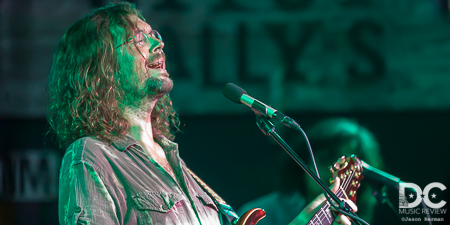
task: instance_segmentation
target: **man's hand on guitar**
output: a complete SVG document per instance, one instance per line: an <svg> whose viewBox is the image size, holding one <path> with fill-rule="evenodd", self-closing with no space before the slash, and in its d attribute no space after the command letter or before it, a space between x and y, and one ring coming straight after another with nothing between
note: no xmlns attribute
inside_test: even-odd
<svg viewBox="0 0 450 225"><path fill-rule="evenodd" d="M321 194L316 198L308 205L303 210L290 224L291 225L303 225L308 224L308 223L326 201L324 194ZM351 223L348 217L345 216L341 214L339 214L334 222L334 224L339 224L350 225ZM335 193L339 190L340 180L339 178L335 178L335 182L333 184L330 188L333 192L334 193ZM355 213L357 210L357 206L350 200L342 199L340 199L345 201L352 209Z"/></svg>

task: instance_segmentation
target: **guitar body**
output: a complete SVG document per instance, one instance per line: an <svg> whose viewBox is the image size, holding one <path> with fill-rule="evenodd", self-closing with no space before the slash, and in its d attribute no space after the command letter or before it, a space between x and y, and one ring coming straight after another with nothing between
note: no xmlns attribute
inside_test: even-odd
<svg viewBox="0 0 450 225"><path fill-rule="evenodd" d="M362 170L361 161L354 155L347 157L343 156L338 159L336 163L332 166L330 166L330 172L334 175L330 183L333 183L335 177L339 177L341 181L341 186L339 191L335 194L339 197L349 199L356 203L356 193L361 181L363 177L361 174ZM335 216L331 211L330 205L327 201L311 219L307 224L309 225L324 224L329 225L333 223ZM266 216L266 212L260 208L255 208L248 211L241 216L235 225L255 225L262 219Z"/></svg>
<svg viewBox="0 0 450 225"><path fill-rule="evenodd" d="M260 208L255 208L248 211L241 216L236 224L237 225L255 225L262 219L266 216L266 214L264 210Z"/></svg>

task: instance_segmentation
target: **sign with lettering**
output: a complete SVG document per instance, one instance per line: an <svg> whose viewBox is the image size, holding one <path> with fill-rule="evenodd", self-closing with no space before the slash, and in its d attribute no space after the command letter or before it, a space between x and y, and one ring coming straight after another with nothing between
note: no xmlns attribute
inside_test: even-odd
<svg viewBox="0 0 450 225"><path fill-rule="evenodd" d="M56 201L58 194L58 190L59 170L61 162L61 157L57 152L57 150L47 149L28 149L24 150L20 149L20 150L11 151L8 156L0 158L0 199L8 201L19 202L29 202L38 201L45 202Z"/></svg>
<svg viewBox="0 0 450 225"><path fill-rule="evenodd" d="M322 0L269 0L253 1L222 0L210 1L156 0L152 1L140 1L138 5L150 25L161 33L164 41L167 60L167 68L175 84L172 94L174 106L182 113L195 114L223 114L247 112L245 108L235 105L224 98L221 93L222 86L229 82L239 85L251 95L281 110L338 112L379 110L392 111L415 109L441 109L450 107L450 103L446 98L450 93L450 76L446 41L450 35L447 18L440 14L438 1L412 2L405 0L393 1L357 0L326 1ZM73 0L59 4L50 1L25 7L11 0L6 0L5 7L0 15L0 21L14 21L15 24L4 23L0 40L1 55L0 68L2 79L0 86L0 115L44 116L47 97L45 89L55 47L66 29L77 20L90 12L95 1L81 3ZM15 27L21 27L26 33L17 32ZM20 16L13 14L20 9ZM34 47L23 47L27 44Z"/></svg>

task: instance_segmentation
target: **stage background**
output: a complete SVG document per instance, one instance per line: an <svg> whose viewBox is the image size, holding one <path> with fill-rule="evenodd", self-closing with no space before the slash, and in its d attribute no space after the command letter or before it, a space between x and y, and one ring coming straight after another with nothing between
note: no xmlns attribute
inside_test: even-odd
<svg viewBox="0 0 450 225"><path fill-rule="evenodd" d="M274 190L277 173L274 161L282 151L257 129L253 113L245 106L234 104L221 95L222 86L229 81L238 84L253 96L284 112L306 128L323 119L336 116L352 118L374 133L380 144L387 172L423 187L432 182L441 182L449 187L450 113L450 33L447 1L433 0L341 0L337 1L313 0L290 1L286 0L235 1L231 0L157 0L135 2L141 9L148 23L162 34L166 47L168 70L175 84L171 97L184 125L176 140L180 145L180 155L192 169L230 204L237 208L243 203ZM0 0L0 224L57 224L58 171L64 151L57 148L45 118L48 99L46 92L53 51L67 28L94 8L105 5L107 1ZM400 222L388 211L380 207L377 212L381 215L373 224L395 224ZM283 135L290 138L301 138L300 134L277 127ZM389 194L394 205L398 206L398 192Z"/></svg>

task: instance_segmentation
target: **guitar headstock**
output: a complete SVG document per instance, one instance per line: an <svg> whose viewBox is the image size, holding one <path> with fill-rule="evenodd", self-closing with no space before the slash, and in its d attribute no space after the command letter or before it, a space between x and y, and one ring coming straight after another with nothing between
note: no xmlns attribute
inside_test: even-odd
<svg viewBox="0 0 450 225"><path fill-rule="evenodd" d="M333 184L336 176L340 178L340 191L338 191L337 195L340 194L342 198L346 198L346 197L356 203L356 192L360 185L360 183L363 178L362 172L363 168L360 160L356 155L352 154L351 156L341 156L333 165L329 167L330 171L334 176L330 179L330 183Z"/></svg>

